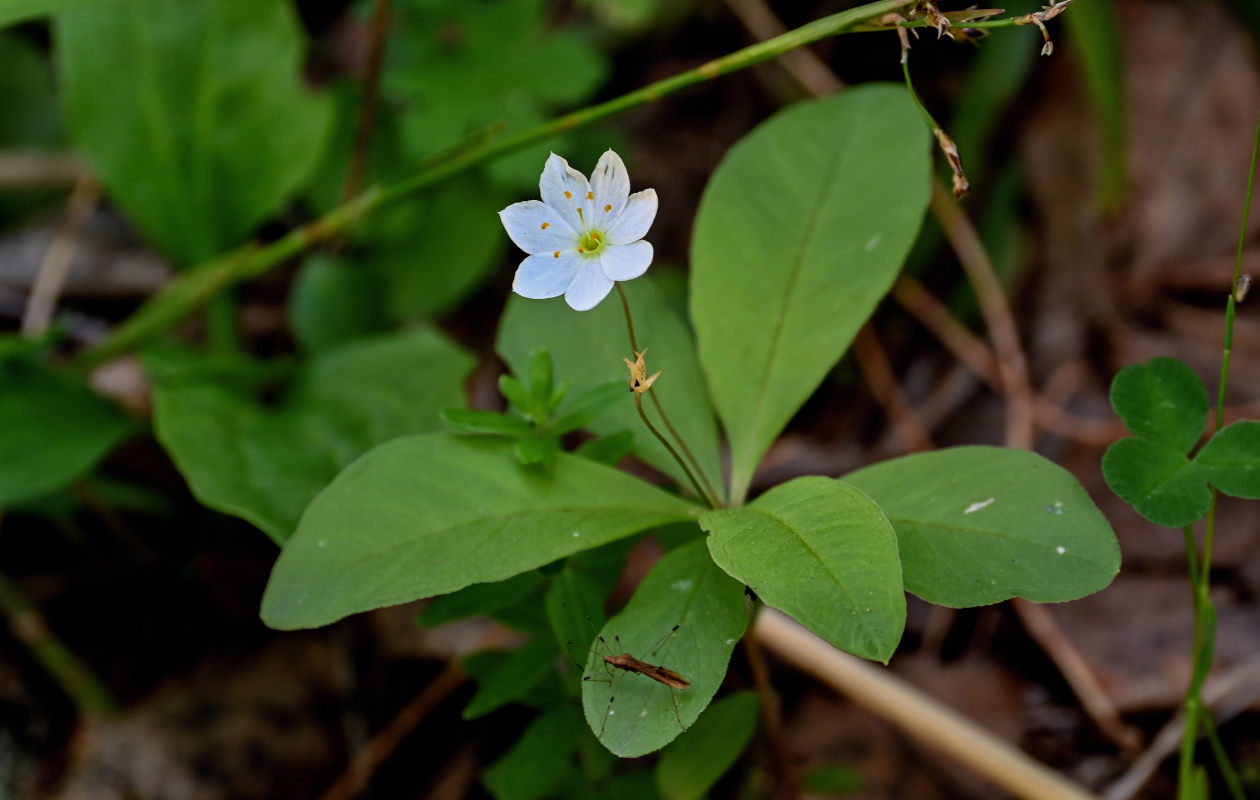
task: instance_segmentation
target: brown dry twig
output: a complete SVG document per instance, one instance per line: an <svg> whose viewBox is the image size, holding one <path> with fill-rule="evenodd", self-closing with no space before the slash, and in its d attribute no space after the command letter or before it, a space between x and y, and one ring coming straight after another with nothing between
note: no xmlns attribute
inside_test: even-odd
<svg viewBox="0 0 1260 800"><path fill-rule="evenodd" d="M389 758L399 745L424 719L435 708L468 679L453 661L418 695L399 712L386 728L376 734L354 758L343 773L321 796L321 800L349 800L357 795L366 785L378 768Z"/></svg>
<svg viewBox="0 0 1260 800"><path fill-rule="evenodd" d="M28 336L35 336L46 330L50 323L76 251L83 226L96 208L100 195L100 187L88 173L82 173L76 182L67 205L66 219L53 236L41 262L22 318L21 331Z"/></svg>

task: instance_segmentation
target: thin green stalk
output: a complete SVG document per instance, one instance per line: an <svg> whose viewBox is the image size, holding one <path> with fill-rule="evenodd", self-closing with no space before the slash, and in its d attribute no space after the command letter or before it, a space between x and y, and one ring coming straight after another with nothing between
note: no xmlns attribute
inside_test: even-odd
<svg viewBox="0 0 1260 800"><path fill-rule="evenodd" d="M1196 565L1192 534L1187 527L1187 548L1195 601L1195 623L1192 677L1185 696L1186 724L1180 756L1178 798L1189 798L1193 792L1194 780L1193 769L1195 745L1200 726L1207 732L1222 772L1233 793L1238 780L1218 739L1208 711L1203 707L1202 688L1214 658L1216 618L1210 595L1210 579L1215 533L1218 490L1212 486L1205 524L1203 552ZM1214 426L1214 430L1219 432L1224 424L1224 408L1233 339L1237 292L1260 145L1260 116L1258 114L1232 282L1227 300L1223 349Z"/></svg>
<svg viewBox="0 0 1260 800"><path fill-rule="evenodd" d="M1241 780L1231 763L1220 740L1216 726L1211 713L1206 713L1201 716L1201 721L1208 741L1228 789L1233 800L1246 800L1245 791Z"/></svg>
<svg viewBox="0 0 1260 800"><path fill-rule="evenodd" d="M683 451L691 466L700 477L707 492L699 492L700 496L713 508L719 507L721 495L716 491L683 438L673 426L654 390L649 388L648 392L651 396L657 410L670 433ZM620 297L626 322L632 354L637 358L639 353L633 320L627 297L620 283L613 283ZM693 484L696 482L687 464L682 462L669 444L657 432L657 437L674 455L682 467L692 479ZM640 403L636 392L636 404ZM656 432L649 423L649 429ZM640 406L641 417L643 412Z"/></svg>
<svg viewBox="0 0 1260 800"><path fill-rule="evenodd" d="M115 704L109 692L91 671L47 625L39 611L7 577L0 572L0 609L7 619L14 638L21 642L71 700L81 713L109 714L114 710Z"/></svg>
<svg viewBox="0 0 1260 800"><path fill-rule="evenodd" d="M1257 155L1260 151L1260 115L1258 115L1256 131L1251 159L1242 219L1237 247L1235 264L1230 292L1227 300L1225 332L1222 364L1219 383L1215 422L1215 428L1218 432L1223 426L1226 389L1233 339L1236 299L1243 255L1257 163Z"/></svg>
<svg viewBox="0 0 1260 800"><path fill-rule="evenodd" d="M266 245L248 245L186 271L101 342L81 353L75 364L84 370L117 356L168 329L213 296L234 283L262 275L311 246L338 234L361 216L412 194L483 162L553 136L668 96L688 87L749 67L819 40L853 31L863 22L908 5L910 0L879 0L825 17L776 37L749 46L689 70L596 105L575 111L513 136L479 143L452 155L448 160L422 168L415 174L396 183L372 187L318 219Z"/></svg>

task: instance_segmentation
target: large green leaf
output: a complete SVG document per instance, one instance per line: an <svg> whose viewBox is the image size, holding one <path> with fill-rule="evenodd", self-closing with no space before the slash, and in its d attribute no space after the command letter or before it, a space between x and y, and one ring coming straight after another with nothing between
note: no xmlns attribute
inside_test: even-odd
<svg viewBox="0 0 1260 800"><path fill-rule="evenodd" d="M462 382L474 364L470 356L433 331L419 329L396 336L364 340L319 356L310 363L285 402L275 409L262 406L253 397L228 391L219 381L191 378L159 383L154 392L154 423L157 434L200 501L216 509L242 517L261 528L279 544L289 537L308 502L347 464L374 445L402 435L442 430L441 409L463 404Z"/></svg>
<svg viewBox="0 0 1260 800"><path fill-rule="evenodd" d="M290 1L286 0L101 0L69 6L56 17L55 31L67 120L74 140L114 198L153 242L180 263L205 260L243 240L260 221L280 208L305 179L319 158L331 117L331 105L304 90L300 82L303 38Z"/></svg>
<svg viewBox="0 0 1260 800"><path fill-rule="evenodd" d="M1121 556L1109 524L1073 476L1047 459L1030 452L988 447L963 447L896 458L852 473L843 478L878 502L896 529L905 588L932 603L952 607L967 607L999 602L1016 596L1039 602L1060 602L1075 599L1106 587L1118 572Z"/></svg>
<svg viewBox="0 0 1260 800"><path fill-rule="evenodd" d="M53 374L23 359L0 364L0 506L31 500L58 490L86 473L130 432L133 426L119 409L69 377Z"/></svg>
<svg viewBox="0 0 1260 800"><path fill-rule="evenodd" d="M708 546L715 561L732 576L751 587L767 604L787 613L835 646L857 655L886 662L900 641L905 621L905 604L896 540L891 526L878 506L859 490L833 479L813 476L799 478L770 490L745 508L708 511L700 522L709 533Z"/></svg>
<svg viewBox="0 0 1260 800"><path fill-rule="evenodd" d="M692 237L691 310L696 327L701 364L731 444L731 494L737 505L743 499L756 463L782 428L822 380L891 285L915 237L928 200L930 172L928 135L917 109L903 88L870 84L824 100L801 103L776 114L733 147L705 189Z"/></svg>
<svg viewBox="0 0 1260 800"><path fill-rule="evenodd" d="M1260 500L1260 422L1252 420L1243 420L1226 427L1216 433L1195 457L1194 463L1204 477L1221 491L1232 496Z"/></svg>
<svg viewBox="0 0 1260 800"><path fill-rule="evenodd" d="M551 352L557 379L570 381L569 400L601 384L620 381L629 386L629 373L622 358L634 358L630 351L624 314L619 302L612 295L591 311L575 312L562 299L532 300L512 295L502 316L495 349L516 374L525 374L530 354L539 346ZM663 371L653 387L668 415L714 485L719 486L721 473L716 422L697 363L694 344L689 329L651 279L642 278L623 284L632 310L639 348L647 348L646 359L650 372ZM631 402L625 402L591 425L591 430L605 436L627 429L635 433L633 452L648 463L674 477L679 484L690 488L679 466L643 424ZM663 431L652 403L645 399L644 408Z"/></svg>
<svg viewBox="0 0 1260 800"><path fill-rule="evenodd" d="M263 600L262 617L269 626L284 629L322 626L353 613L453 591L475 583L501 580L561 558L663 523L691 518L696 507L626 474L577 457L560 454L550 469L521 466L504 440L441 435L403 437L373 449L341 472L310 504L277 561Z"/></svg>
<svg viewBox="0 0 1260 800"><path fill-rule="evenodd" d="M589 655L582 690L583 704L588 725L608 750L622 757L635 757L661 748L693 724L710 702L725 676L731 652L749 623L742 586L716 566L700 540L672 550L658 562L637 589L629 604L604 626ZM628 654L653 665L666 667L690 682L688 689L673 689L646 676L612 668L603 657Z"/></svg>

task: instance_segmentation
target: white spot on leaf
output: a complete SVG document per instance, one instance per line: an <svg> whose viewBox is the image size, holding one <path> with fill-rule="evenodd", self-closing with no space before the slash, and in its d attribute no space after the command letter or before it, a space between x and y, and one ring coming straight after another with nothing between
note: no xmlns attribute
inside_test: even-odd
<svg viewBox="0 0 1260 800"><path fill-rule="evenodd" d="M869 253L874 250L882 242L882 234L877 233L867 241L864 246L864 250Z"/></svg>
<svg viewBox="0 0 1260 800"><path fill-rule="evenodd" d="M694 582L688 579L684 579L675 582L669 587L676 591L687 591L691 589Z"/></svg>
<svg viewBox="0 0 1260 800"><path fill-rule="evenodd" d="M1066 548L1063 546L1059 546L1057 547L1056 548L1056 552L1061 555L1066 553Z"/></svg>
<svg viewBox="0 0 1260 800"><path fill-rule="evenodd" d="M964 514L970 514L985 508L995 502L995 498L991 498L973 503L965 509Z"/></svg>

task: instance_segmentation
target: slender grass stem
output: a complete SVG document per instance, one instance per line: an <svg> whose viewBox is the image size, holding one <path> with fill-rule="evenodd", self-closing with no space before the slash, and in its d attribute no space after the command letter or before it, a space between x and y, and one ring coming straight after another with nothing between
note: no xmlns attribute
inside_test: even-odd
<svg viewBox="0 0 1260 800"><path fill-rule="evenodd" d="M1202 557L1196 559L1192 532L1186 527L1187 554L1194 593L1194 612L1195 622L1192 677L1185 696L1186 726L1180 755L1178 798L1191 798L1195 790L1194 757L1197 738L1200 728L1207 734L1222 774L1235 797L1242 798L1241 785L1216 734L1214 725L1202 701L1202 686L1213 663L1216 628L1215 610L1210 600L1210 584L1219 492L1211 486L1210 501L1205 523ZM1225 328L1214 425L1214 431L1219 432L1224 425L1225 400L1234 330L1237 292L1260 145L1260 115L1258 115L1249 170L1232 282L1226 305Z"/></svg>
<svg viewBox="0 0 1260 800"><path fill-rule="evenodd" d="M6 619L13 635L41 665L82 714L111 714L116 707L112 696L90 669L48 626L41 613L9 578L0 572L0 611Z"/></svg>
<svg viewBox="0 0 1260 800"><path fill-rule="evenodd" d="M1205 734L1227 787L1233 800L1246 800L1246 796L1242 781L1230 762L1219 737L1215 722L1210 712L1201 714L1200 718Z"/></svg>

